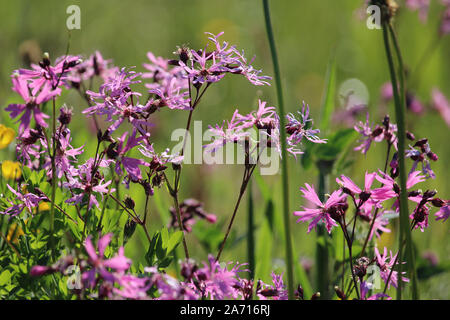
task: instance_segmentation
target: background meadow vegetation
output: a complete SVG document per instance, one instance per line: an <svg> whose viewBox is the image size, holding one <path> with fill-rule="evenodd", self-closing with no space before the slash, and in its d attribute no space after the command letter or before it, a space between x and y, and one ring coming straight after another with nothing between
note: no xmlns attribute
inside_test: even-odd
<svg viewBox="0 0 450 320"><path fill-rule="evenodd" d="M0 0L0 123L18 129L4 108L18 98L11 90L10 75L15 68L28 67L29 59L39 60L44 52L49 52L51 59L63 55L69 40L69 54L90 56L96 49L118 66L136 66L136 71L145 71L141 64L147 62L146 53L151 50L155 55L170 58L177 45L186 44L194 48L202 48L208 39L204 32L225 32L223 39L244 50L249 57L256 55L254 66L263 69L263 74L273 75L261 1L239 0L215 1L185 0L87 1L50 1ZM381 30L369 30L357 14L364 1L346 0L307 0L303 1L271 1L271 14L280 63L286 112L294 112L299 109L303 100L309 104L313 118L318 123L327 67L331 56L335 56L337 68L337 86L352 78L361 80L368 88L371 120L380 122L386 113L395 121L393 105L383 106L380 100L380 88L389 78ZM215 226L201 220L186 237L192 256L198 261L206 259L209 252L216 253L238 194L243 167L238 165L186 165L183 171L180 199L195 198L203 202L206 210L217 215L219 221ZM284 256L281 208L281 175L259 177L251 184L254 200L257 274L264 280L268 280L272 269L283 271ZM423 232L412 232L418 252L421 298L450 299L450 255L448 223L437 222L430 217L431 228ZM259 97L276 106L275 86L255 87L243 79L229 77L212 87L205 96L194 119L203 121L203 128L230 118L236 107L243 113L253 110ZM439 161L432 164L437 179L424 182L422 188L433 185L446 200L450 192L448 165L450 159L449 128L437 112L430 109L425 115L408 114L408 129L414 132L417 138L428 137L432 149L439 157ZM439 22L440 5L432 1L427 24L420 23L416 13L402 8L396 18L396 26L406 65L412 69L418 62L435 35ZM438 48L429 56L420 76L420 86L413 89L423 103L428 105L432 88L437 87L450 98L450 35L440 41ZM296 270L296 281L310 281L301 283L307 291L315 288L314 261L317 237L315 233L307 234L307 223L296 224L296 218L291 215L294 251L299 266ZM85 156L95 153L95 130L80 113L87 106L74 90L57 99L73 107L76 114L72 124L73 147L86 144ZM373 147L366 156L349 149L345 159L355 164L341 172L360 184L364 178L364 172L376 170L384 165L385 147L381 144ZM170 139L172 130L184 127L188 111L158 112L152 135L157 150L175 145ZM318 173L314 165L306 170L293 157L289 157L290 211L296 210L305 203L298 190L305 182L317 185ZM246 203L239 210L231 241L223 254L223 260L247 262L246 220ZM157 190L150 203L151 213L148 224L152 233L170 220L169 208L173 202L165 190ZM136 263L145 263L144 254L148 242L139 227L135 235L126 245L124 253ZM81 30L74 30L69 34L66 27L66 7L75 3L81 7ZM397 238L395 232L383 235L378 245L397 249ZM133 185L128 193L136 202L138 212L144 208L143 193ZM440 268L426 269L427 262L419 257L430 251L438 257ZM0 160L15 160L14 142L8 148L0 151ZM334 172L329 181L330 191L337 187ZM346 125L334 122L330 131ZM267 201L273 201L273 210L267 210ZM343 107L336 95L336 110ZM178 247L178 256L182 257L182 248Z"/></svg>

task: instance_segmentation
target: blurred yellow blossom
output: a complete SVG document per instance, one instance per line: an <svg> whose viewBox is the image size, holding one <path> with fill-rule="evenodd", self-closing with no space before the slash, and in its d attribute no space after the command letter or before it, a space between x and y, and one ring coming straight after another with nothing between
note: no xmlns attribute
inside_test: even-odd
<svg viewBox="0 0 450 320"><path fill-rule="evenodd" d="M9 229L8 232L7 237L7 241L10 242L17 244L18 242L18 238L23 235L24 235L22 228L15 223L13 223Z"/></svg>
<svg viewBox="0 0 450 320"><path fill-rule="evenodd" d="M0 124L0 149L6 148L14 139L15 137L15 131L12 129L7 127L2 124Z"/></svg>
<svg viewBox="0 0 450 320"><path fill-rule="evenodd" d="M21 177L22 172L20 167L20 163L15 161L6 160L2 162L2 174L3 178L8 180L11 179L17 179Z"/></svg>
<svg viewBox="0 0 450 320"><path fill-rule="evenodd" d="M45 211L49 211L50 210L50 206L48 202L43 202L43 201L39 203L38 209L34 208L34 213L41 213Z"/></svg>

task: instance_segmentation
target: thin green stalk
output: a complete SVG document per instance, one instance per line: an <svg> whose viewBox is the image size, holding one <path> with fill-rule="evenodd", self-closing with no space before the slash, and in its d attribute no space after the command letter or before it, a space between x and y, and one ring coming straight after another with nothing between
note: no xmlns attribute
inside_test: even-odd
<svg viewBox="0 0 450 320"><path fill-rule="evenodd" d="M270 13L268 0L263 0L263 4L266 29L272 58L277 94L278 106L279 104L281 146L282 154L282 184L283 206L283 217L285 232L286 267L287 271L288 296L290 300L294 299L293 257L289 215L290 215L289 206L288 170L286 146L285 118L285 114L283 102L282 89L280 73L274 37L270 17Z"/></svg>
<svg viewBox="0 0 450 320"><path fill-rule="evenodd" d="M320 293L320 299L330 299L330 292L329 288L330 284L329 273L329 263L328 248L326 238L326 231L324 225L318 225L317 232L317 238L324 241L317 241L316 250L316 282L317 288ZM324 170L320 169L319 173L318 194L319 198L323 203L325 200L325 196L327 188L326 184L327 176L324 172Z"/></svg>
<svg viewBox="0 0 450 320"><path fill-rule="evenodd" d="M52 113L52 154L49 154L51 158L52 176L52 190L51 197L50 220L50 225L49 229L50 233L50 237L49 241L50 245L52 259L54 259L55 251L54 227L55 211L55 202L57 182L56 179L56 167L55 163L56 145L56 139L55 135L56 131L56 102L54 97L52 100L53 104ZM50 148L48 152L50 153Z"/></svg>
<svg viewBox="0 0 450 320"><path fill-rule="evenodd" d="M254 279L255 269L255 251L254 228L254 207L252 191L252 183L253 182L249 181L248 202L248 210L247 233L247 249L249 266L250 274L250 279Z"/></svg>
<svg viewBox="0 0 450 320"><path fill-rule="evenodd" d="M400 82L398 82L389 41L389 29L392 28L388 21L383 21L383 37L389 68L394 97L396 119L398 131L399 174L400 184L399 208L400 208L399 257L401 259L403 255L402 243L404 238L406 241L407 261L406 261L411 272L413 292L413 298L417 299L417 292L414 262L411 234L409 228L408 206L406 182L407 179L405 161L405 140L406 136L405 121L405 103L404 70L398 44L395 37L391 37L395 45L400 69L399 76ZM399 281L397 292L397 298L401 300L402 296L402 281ZM402 265L400 262L399 267L399 275L401 275L402 269ZM390 34L393 35L393 29ZM400 93L398 83L400 86Z"/></svg>

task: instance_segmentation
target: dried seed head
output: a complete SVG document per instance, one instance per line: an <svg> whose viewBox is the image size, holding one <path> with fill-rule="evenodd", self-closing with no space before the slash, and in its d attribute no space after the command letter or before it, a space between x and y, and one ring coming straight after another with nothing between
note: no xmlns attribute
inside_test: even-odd
<svg viewBox="0 0 450 320"><path fill-rule="evenodd" d="M131 238L134 233L135 232L137 223L132 219L128 219L127 222L124 227L124 241L125 243Z"/></svg>
<svg viewBox="0 0 450 320"><path fill-rule="evenodd" d="M73 112L72 108L67 107L65 104L64 104L62 108L60 110L60 117L59 115L58 120L62 125L66 125L67 126L71 121L72 116Z"/></svg>
<svg viewBox="0 0 450 320"><path fill-rule="evenodd" d="M134 210L135 206L135 202L134 201L131 197L127 195L124 201L125 206L129 209Z"/></svg>

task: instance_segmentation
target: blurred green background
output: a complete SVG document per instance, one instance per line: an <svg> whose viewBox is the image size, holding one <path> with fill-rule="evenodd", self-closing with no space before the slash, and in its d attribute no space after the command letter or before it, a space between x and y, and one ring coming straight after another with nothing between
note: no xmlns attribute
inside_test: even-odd
<svg viewBox="0 0 450 320"><path fill-rule="evenodd" d="M96 49L118 66L136 66L136 71L144 71L142 63L147 62L146 53L151 50L155 55L172 58L177 45L187 44L192 48L203 48L208 37L203 33L226 31L222 39L244 50L248 58L257 55L253 66L263 69L263 74L274 75L267 40L261 1L239 0L217 1L184 0L88 1L16 1L0 0L0 89L1 123L13 125L3 107L19 99L11 90L10 74L15 68L28 67L25 55L40 58L42 52L49 52L52 59L64 54L69 38L66 8L73 3L81 7L81 29L70 32L70 54L91 55ZM286 110L290 113L298 110L303 100L310 104L312 117L318 120L327 65L334 51L336 57L338 86L346 80L356 78L368 87L371 121L380 121L387 111L394 120L393 106L383 107L379 99L380 88L389 78L381 31L368 29L358 13L363 1L347 0L305 0L301 1L270 1L272 18L280 62ZM207 211L217 214L223 231L237 199L243 168L236 165L207 166L186 164L182 179L182 198L194 197L204 202ZM230 118L236 107L243 113L256 108L258 97L276 106L275 86L255 87L241 77L227 77L208 90L193 118L203 121L203 128ZM432 165L437 177L422 184L421 189L436 188L442 198L448 199L450 188L447 165L450 158L449 129L439 114L429 108L425 115L408 114L408 127L416 136L429 138L432 149L441 159ZM440 21L441 7L436 0L432 2L427 24L420 22L416 13L403 8L399 10L396 25L406 65L412 71L434 38ZM441 40L435 51L426 58L426 65L420 75L420 86L411 88L425 105L429 105L431 88L437 87L450 98L450 35ZM445 265L450 261L449 232L448 223L437 222L430 216L430 228L423 233L415 230L414 239L420 254L431 250ZM173 129L185 127L187 112L163 110L154 119L156 125L152 133L157 151L174 146L169 137ZM86 145L87 155L95 147L87 121L79 114L86 105L75 92L70 92L58 100L74 107L77 114L72 124L73 146ZM346 156L355 163L345 173L361 184L366 170L376 170L384 165L385 147L380 145L372 148L366 157L353 151ZM291 211L298 210L304 202L298 189L306 182L317 185L317 171L313 168L305 171L296 159L289 157ZM295 224L295 217L291 216L295 252L304 264L314 263L316 235L306 233L307 224ZM234 245L223 253L223 260L246 261L246 201L243 202L235 226ZM420 283L423 298L450 298L450 277L447 271ZM172 204L165 190L160 190L151 205L152 213L149 224L151 230L159 229L169 217L167 209ZM272 256L273 268L282 270L284 256L283 235L274 232L273 239L265 239ZM263 177L275 201L275 215L279 217L281 193L280 175ZM126 247L126 255L140 262L147 242L136 235ZM264 219L265 204L256 183L253 183L257 234ZM194 257L199 260L205 259L208 253L192 233L186 238ZM393 235L384 235L380 244L396 250L397 242ZM1 159L14 159L14 146L1 151ZM130 188L129 194L137 200L142 196L141 189ZM329 187L338 188L332 176ZM137 201L138 207L143 208L143 201ZM313 280L314 265L309 273ZM341 106L336 98L337 110Z"/></svg>

